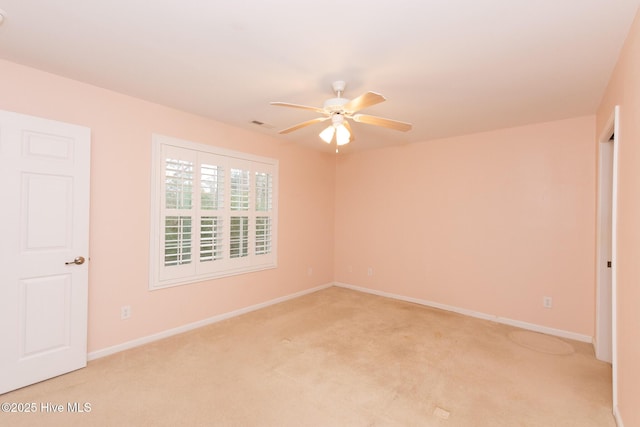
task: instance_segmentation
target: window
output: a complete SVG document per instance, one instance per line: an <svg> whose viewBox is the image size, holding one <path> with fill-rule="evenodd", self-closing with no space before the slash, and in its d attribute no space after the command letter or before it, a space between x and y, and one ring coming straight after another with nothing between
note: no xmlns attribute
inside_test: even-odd
<svg viewBox="0 0 640 427"><path fill-rule="evenodd" d="M154 134L152 144L153 162L150 272L150 288L155 289L200 281L208 279L276 267L277 263L277 189L278 167L277 160L249 155Z"/></svg>

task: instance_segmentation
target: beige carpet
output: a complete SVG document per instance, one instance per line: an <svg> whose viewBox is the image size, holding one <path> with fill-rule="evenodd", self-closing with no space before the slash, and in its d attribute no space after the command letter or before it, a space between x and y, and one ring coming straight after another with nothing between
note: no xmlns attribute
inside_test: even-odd
<svg viewBox="0 0 640 427"><path fill-rule="evenodd" d="M62 404L66 407L67 402L90 403L91 413L0 414L0 425L23 426L353 426L447 426L454 427L499 426L552 426L607 427L615 425L611 413L611 366L595 360L591 345L522 331L516 328L339 288L332 288L158 342L94 361L85 369L0 396L0 402L28 402Z"/></svg>

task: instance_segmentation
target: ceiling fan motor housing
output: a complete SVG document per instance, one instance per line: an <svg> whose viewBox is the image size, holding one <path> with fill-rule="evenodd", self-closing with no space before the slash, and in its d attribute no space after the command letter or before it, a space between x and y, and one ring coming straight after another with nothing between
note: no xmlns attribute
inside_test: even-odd
<svg viewBox="0 0 640 427"><path fill-rule="evenodd" d="M347 84L343 81L335 81L332 85L333 90L336 96L335 98L331 98L325 101L323 105L325 111L330 114L340 114L344 113L343 107L350 99L343 98L342 95Z"/></svg>
<svg viewBox="0 0 640 427"><path fill-rule="evenodd" d="M344 112L343 106L350 100L348 99L339 97L337 98L331 98L325 101L323 105L324 109L327 113L340 113Z"/></svg>

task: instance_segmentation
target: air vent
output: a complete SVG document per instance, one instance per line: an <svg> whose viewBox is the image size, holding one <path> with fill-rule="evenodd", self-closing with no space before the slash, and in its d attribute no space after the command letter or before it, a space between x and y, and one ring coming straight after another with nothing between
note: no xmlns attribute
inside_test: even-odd
<svg viewBox="0 0 640 427"><path fill-rule="evenodd" d="M274 127L274 126L258 120L252 120L250 123L255 125L263 127L269 129L273 129Z"/></svg>

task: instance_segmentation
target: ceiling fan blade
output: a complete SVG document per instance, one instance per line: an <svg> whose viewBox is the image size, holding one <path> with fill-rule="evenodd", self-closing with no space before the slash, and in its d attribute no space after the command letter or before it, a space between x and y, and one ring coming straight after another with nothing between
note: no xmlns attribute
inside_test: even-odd
<svg viewBox="0 0 640 427"><path fill-rule="evenodd" d="M355 122L368 124L372 125L385 127L396 130L403 131L408 131L412 129L412 124L404 122L369 115L359 114L355 114L352 118Z"/></svg>
<svg viewBox="0 0 640 427"><path fill-rule="evenodd" d="M325 121L329 119L329 117L320 117L322 118L317 118L303 122L297 124L288 128L279 131L279 134L286 134L307 126Z"/></svg>
<svg viewBox="0 0 640 427"><path fill-rule="evenodd" d="M346 112L353 113L360 110L368 107L382 102L386 100L386 98L380 94L373 92L367 92L351 100L343 106L343 107Z"/></svg>
<svg viewBox="0 0 640 427"><path fill-rule="evenodd" d="M349 142L351 142L355 140L355 138L351 127L348 121L346 120L345 119L343 123L347 130L348 130L350 135L349 138Z"/></svg>
<svg viewBox="0 0 640 427"><path fill-rule="evenodd" d="M324 109L316 107L309 106L297 104L288 103L284 102L272 102L269 104L276 106L288 107L302 109L308 110L323 114L327 114Z"/></svg>

